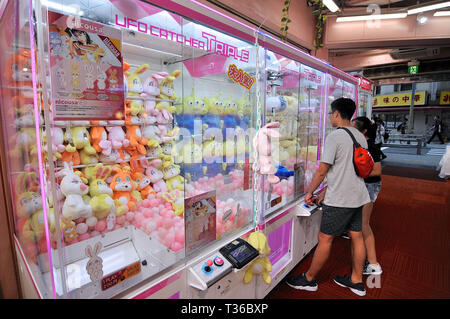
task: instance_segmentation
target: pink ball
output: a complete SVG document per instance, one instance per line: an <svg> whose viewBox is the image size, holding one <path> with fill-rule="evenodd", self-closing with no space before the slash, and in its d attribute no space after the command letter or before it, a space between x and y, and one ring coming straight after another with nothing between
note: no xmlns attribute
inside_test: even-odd
<svg viewBox="0 0 450 319"><path fill-rule="evenodd" d="M167 202L164 204L166 208L171 209L172 209L172 204L168 202Z"/></svg>
<svg viewBox="0 0 450 319"><path fill-rule="evenodd" d="M91 237L89 233L82 233L84 234L79 235L78 239L81 241L89 239Z"/></svg>
<svg viewBox="0 0 450 319"><path fill-rule="evenodd" d="M153 219L156 224L158 228L162 227L163 222L163 218L159 216L157 216Z"/></svg>
<svg viewBox="0 0 450 319"><path fill-rule="evenodd" d="M135 213L131 212L128 212L126 215L127 221L128 221L130 222L134 220Z"/></svg>
<svg viewBox="0 0 450 319"><path fill-rule="evenodd" d="M103 232L106 228L106 221L104 220L99 220L96 225L95 228L95 230L99 232Z"/></svg>
<svg viewBox="0 0 450 319"><path fill-rule="evenodd" d="M173 242L170 248L172 251L176 252L182 249L183 249L184 245L178 242L174 242L174 244Z"/></svg>
<svg viewBox="0 0 450 319"><path fill-rule="evenodd" d="M123 225L124 224L126 220L126 216L124 215L122 215L116 219L116 223L119 225Z"/></svg>
<svg viewBox="0 0 450 319"><path fill-rule="evenodd" d="M153 232L156 228L156 223L152 221L148 221L145 228L148 233L149 233Z"/></svg>
<svg viewBox="0 0 450 319"><path fill-rule="evenodd" d="M175 237L175 241L180 242L184 242L185 236L184 231L185 230L180 227L176 227L175 230L175 234L174 232Z"/></svg>
<svg viewBox="0 0 450 319"><path fill-rule="evenodd" d="M148 207L154 207L158 205L159 205L158 199L154 198L156 199L153 199L149 200L150 206Z"/></svg>
<svg viewBox="0 0 450 319"><path fill-rule="evenodd" d="M168 231L167 229L163 228L159 228L157 232L158 232L159 238L163 239L167 235Z"/></svg>
<svg viewBox="0 0 450 319"><path fill-rule="evenodd" d="M88 231L88 227L86 223L79 223L78 225L77 223L76 230L78 234L83 234L87 232Z"/></svg>
<svg viewBox="0 0 450 319"><path fill-rule="evenodd" d="M171 245L175 240L175 234L173 229L171 229L166 236L165 238Z"/></svg>
<svg viewBox="0 0 450 319"><path fill-rule="evenodd" d="M170 229L173 225L174 223L172 219L164 219L163 223L163 227L167 229Z"/></svg>
<svg viewBox="0 0 450 319"><path fill-rule="evenodd" d="M165 208L164 205L161 204L158 206L159 210L163 210Z"/></svg>
<svg viewBox="0 0 450 319"><path fill-rule="evenodd" d="M144 216L148 218L153 216L153 213L151 209L146 209L144 212Z"/></svg>
<svg viewBox="0 0 450 319"><path fill-rule="evenodd" d="M139 214L135 215L135 220L137 224L141 224L142 222L145 218L142 214Z"/></svg>
<svg viewBox="0 0 450 319"><path fill-rule="evenodd" d="M143 206L148 208L151 207L151 201L147 199L146 199L142 201L142 204Z"/></svg>

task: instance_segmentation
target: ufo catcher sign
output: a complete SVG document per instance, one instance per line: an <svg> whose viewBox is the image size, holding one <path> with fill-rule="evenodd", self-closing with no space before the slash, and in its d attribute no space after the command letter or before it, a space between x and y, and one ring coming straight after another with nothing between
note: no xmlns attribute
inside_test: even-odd
<svg viewBox="0 0 450 319"><path fill-rule="evenodd" d="M124 114L124 96L123 61L121 50L121 31L112 27L81 19L49 11L48 16L49 55L50 59L51 87L51 95L54 120L116 120L116 114Z"/></svg>

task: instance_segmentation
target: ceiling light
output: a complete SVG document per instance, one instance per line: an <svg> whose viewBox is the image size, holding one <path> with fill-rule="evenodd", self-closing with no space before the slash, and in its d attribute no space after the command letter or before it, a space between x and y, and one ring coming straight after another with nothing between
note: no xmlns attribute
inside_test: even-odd
<svg viewBox="0 0 450 319"><path fill-rule="evenodd" d="M336 21L337 22L346 22L363 21L372 20L391 19L402 18L406 18L407 14L408 13L391 13L389 14L376 14L370 15L352 16L338 17Z"/></svg>
<svg viewBox="0 0 450 319"><path fill-rule="evenodd" d="M435 12L433 16L450 16L450 11L438 11L436 12Z"/></svg>
<svg viewBox="0 0 450 319"><path fill-rule="evenodd" d="M429 18L422 13L421 13L417 15L417 19L418 23L422 25L426 23L428 19Z"/></svg>
<svg viewBox="0 0 450 319"><path fill-rule="evenodd" d="M450 6L450 1L446 1L448 2L444 2L431 5L424 6L408 10L408 15L410 15L422 12L440 9L446 7Z"/></svg>
<svg viewBox="0 0 450 319"><path fill-rule="evenodd" d="M49 8L59 10L66 12L70 14L79 15L84 15L84 12L80 10L78 5L64 5L60 3L54 2L55 1L42 0L41 3L43 5L48 7Z"/></svg>
<svg viewBox="0 0 450 319"><path fill-rule="evenodd" d="M339 8L335 3L333 0L324 0L322 1L325 6L332 12L335 12L339 10Z"/></svg>

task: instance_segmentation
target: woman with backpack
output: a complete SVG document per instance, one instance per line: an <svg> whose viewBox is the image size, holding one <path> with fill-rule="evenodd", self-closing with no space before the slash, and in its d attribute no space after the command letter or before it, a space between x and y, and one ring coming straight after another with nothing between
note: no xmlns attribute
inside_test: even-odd
<svg viewBox="0 0 450 319"><path fill-rule="evenodd" d="M381 161L382 153L376 145L375 140L378 128L376 124L374 124L366 117L357 117L352 121L352 125L362 133L363 133L368 143L368 150L373 158L374 164L373 169L369 177L365 178L364 181L370 196L370 203L368 203L363 206L362 217L362 232L366 248L367 258L364 269L363 274L380 275L382 271L381 267L377 260L376 255L375 242L374 235L370 226L370 219L374 204L381 189Z"/></svg>

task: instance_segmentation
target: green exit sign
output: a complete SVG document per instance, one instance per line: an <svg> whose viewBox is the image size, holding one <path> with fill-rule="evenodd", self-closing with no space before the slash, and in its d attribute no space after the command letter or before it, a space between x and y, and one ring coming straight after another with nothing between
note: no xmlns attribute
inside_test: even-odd
<svg viewBox="0 0 450 319"><path fill-rule="evenodd" d="M408 69L408 73L411 74L417 74L419 70L419 66L417 65L411 65L413 66L409 66Z"/></svg>

